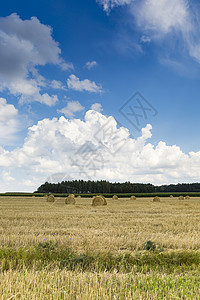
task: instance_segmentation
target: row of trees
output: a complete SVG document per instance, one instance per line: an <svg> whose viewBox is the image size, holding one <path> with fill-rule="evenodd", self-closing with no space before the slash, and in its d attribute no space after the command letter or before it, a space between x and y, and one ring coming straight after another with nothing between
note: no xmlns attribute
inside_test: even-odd
<svg viewBox="0 0 200 300"><path fill-rule="evenodd" d="M188 184L184 183L182 184L176 184L164 185L156 187L156 192L200 192L200 183L192 183Z"/></svg>
<svg viewBox="0 0 200 300"><path fill-rule="evenodd" d="M150 184L140 184L127 182L123 183L111 183L107 181L102 180L100 181L91 181L75 180L71 181L63 181L60 183L54 184L46 182L40 186L37 190L38 193L93 193L145 193L143 192L150 193L155 191L155 190L154 186Z"/></svg>
<svg viewBox="0 0 200 300"><path fill-rule="evenodd" d="M74 180L72 181L63 181L60 183L50 183L46 182L39 187L36 192L41 193L82 193L138 193L173 192L200 192L200 183L183 184L155 186L151 184L146 184L126 182L122 183L112 183L103 180L99 181L92 181Z"/></svg>

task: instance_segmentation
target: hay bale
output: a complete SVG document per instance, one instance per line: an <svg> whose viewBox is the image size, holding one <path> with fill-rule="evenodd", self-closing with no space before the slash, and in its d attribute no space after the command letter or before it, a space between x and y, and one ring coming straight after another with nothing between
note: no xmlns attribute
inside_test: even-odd
<svg viewBox="0 0 200 300"><path fill-rule="evenodd" d="M48 194L47 201L48 202L55 202L55 198L54 195L50 194L49 196Z"/></svg>
<svg viewBox="0 0 200 300"><path fill-rule="evenodd" d="M153 198L153 202L160 202L160 198L157 196Z"/></svg>
<svg viewBox="0 0 200 300"><path fill-rule="evenodd" d="M183 197L182 195L177 198L180 200L184 200L184 195Z"/></svg>
<svg viewBox="0 0 200 300"><path fill-rule="evenodd" d="M118 196L117 195L113 195L112 199L114 200L118 200Z"/></svg>
<svg viewBox="0 0 200 300"><path fill-rule="evenodd" d="M136 200L136 196L132 195L130 198L130 200Z"/></svg>
<svg viewBox="0 0 200 300"><path fill-rule="evenodd" d="M173 195L170 195L170 198L173 198Z"/></svg>
<svg viewBox="0 0 200 300"><path fill-rule="evenodd" d="M95 196L94 198L93 196L92 205L93 206L100 206L107 205L107 202L104 196Z"/></svg>
<svg viewBox="0 0 200 300"><path fill-rule="evenodd" d="M107 203L106 199L103 195L99 195L103 198L104 202L103 205L107 205Z"/></svg>
<svg viewBox="0 0 200 300"><path fill-rule="evenodd" d="M190 196L188 194L185 198L186 200L190 200Z"/></svg>
<svg viewBox="0 0 200 300"><path fill-rule="evenodd" d="M75 197L75 195L73 194L69 194L68 197L76 198Z"/></svg>
<svg viewBox="0 0 200 300"><path fill-rule="evenodd" d="M81 195L79 195L78 194L77 199L81 199Z"/></svg>
<svg viewBox="0 0 200 300"><path fill-rule="evenodd" d="M75 205L75 201L76 203L74 195L72 194L68 196L65 200L65 204L71 205L69 204L74 205Z"/></svg>

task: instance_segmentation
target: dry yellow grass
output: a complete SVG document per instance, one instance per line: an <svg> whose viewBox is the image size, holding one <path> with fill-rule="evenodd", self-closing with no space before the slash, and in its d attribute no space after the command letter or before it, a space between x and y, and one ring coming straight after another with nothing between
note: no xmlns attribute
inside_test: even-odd
<svg viewBox="0 0 200 300"><path fill-rule="evenodd" d="M200 198L192 198L187 202L181 202L176 199L163 198L161 203L157 203L155 207L148 198L140 198L133 203L128 199L119 199L117 202L111 199L107 199L108 205L96 208L91 206L91 198L83 198L77 201L77 205L67 206L64 203L64 198L56 198L56 202L51 206L41 198L37 198L0 197L0 241L1 245L23 246L36 244L44 239L54 241L64 245L70 245L75 250L82 251L86 249L117 252L126 251L134 251L142 248L145 241L152 240L161 247L169 249L196 249L200 248L200 242L199 238L200 232Z"/></svg>
<svg viewBox="0 0 200 300"><path fill-rule="evenodd" d="M66 246L80 253L86 251L109 251L114 254L126 253L133 253L143 249L144 243L149 240L154 241L156 245L169 251L183 249L188 250L200 248L200 242L199 238L200 232L200 198L192 198L187 201L180 201L176 198L162 198L162 203L153 204L152 199L142 198L132 202L128 199L118 199L118 201L107 199L108 205L96 208L91 206L91 198L83 198L78 200L76 205L68 206L64 205L64 198L56 198L56 202L51 206L41 198L0 197L0 241L1 247L31 247L43 241L51 240L59 246ZM2 300L13 299L80 299L86 300L119 299L198 299L199 291L196 284L198 276L190 279L195 282L188 297L182 296L182 290L191 282L181 284L188 277L184 274L170 275L150 272L146 274L131 273L127 274L113 272L95 273L61 270L55 269L54 271L46 269L39 271L33 269L11 270L0 274L0 294ZM164 286L165 282L173 285L175 281L181 287L178 291L176 283L169 297L168 291L162 290L166 292L163 297L157 295L158 289L150 289L151 284L157 282ZM136 285L145 286L146 292L140 288L135 290Z"/></svg>

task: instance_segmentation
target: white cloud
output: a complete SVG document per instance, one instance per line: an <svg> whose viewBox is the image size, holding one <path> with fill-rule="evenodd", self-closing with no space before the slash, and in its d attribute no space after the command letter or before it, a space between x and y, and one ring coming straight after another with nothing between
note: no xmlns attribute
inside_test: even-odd
<svg viewBox="0 0 200 300"><path fill-rule="evenodd" d="M2 98L0 98L0 141L1 145L7 145L11 143L15 138L16 133L19 131L20 123L19 125L18 114L18 110L13 106L15 105L7 104L7 103L6 99Z"/></svg>
<svg viewBox="0 0 200 300"><path fill-rule="evenodd" d="M165 51L171 52L170 46L175 39L176 43L175 47L179 53L183 52L183 55L187 54L199 63L200 63L200 33L199 24L200 20L199 5L196 1L180 0L128 0L98 0L96 1L103 5L105 11L109 12L113 7L122 5L129 4L128 9L130 16L132 16L132 21L134 25L134 31L136 23L138 29L141 33L141 42L156 42L160 47L160 40L166 40L169 42L165 44ZM132 47L139 47L132 42ZM180 48L176 48L178 44ZM172 56L174 53L173 49Z"/></svg>
<svg viewBox="0 0 200 300"><path fill-rule="evenodd" d="M143 0L132 7L132 12L136 19L139 26L143 27L146 30L151 30L157 33L165 34L173 30L190 30L189 17L187 3L185 0Z"/></svg>
<svg viewBox="0 0 200 300"><path fill-rule="evenodd" d="M140 42L147 43L151 42L151 41L150 37L143 35L140 40L142 41Z"/></svg>
<svg viewBox="0 0 200 300"><path fill-rule="evenodd" d="M79 78L72 74L72 76L71 74L67 80L67 85L69 89L72 89L78 91L86 91L91 92L98 93L102 92L102 87L97 85L94 81L91 81L87 79L83 80L80 80Z"/></svg>
<svg viewBox="0 0 200 300"><path fill-rule="evenodd" d="M136 139L130 137L128 129L121 127L117 129L117 123L113 117L107 117L96 111L91 110L86 113L83 121L79 119L73 119L69 120L64 117L42 120L35 125L29 128L28 134L21 148L17 148L12 151L7 151L0 146L0 164L1 170L0 191L17 189L28 190L35 189L51 175L57 173L66 173L66 177L70 173L71 179L105 179L113 181L150 182L154 184L162 184L184 182L195 182L199 180L200 174L200 152L191 152L187 155L177 145L169 146L161 140L156 146L148 142L152 135L151 131L152 127L148 125L143 129L140 137ZM12 179L12 185L9 184ZM32 186L28 185L32 182Z"/></svg>
<svg viewBox="0 0 200 300"><path fill-rule="evenodd" d="M54 89L66 90L67 89L63 86L62 82L55 80L54 80L50 83L50 87Z"/></svg>
<svg viewBox="0 0 200 300"><path fill-rule="evenodd" d="M119 6L131 3L132 0L96 0L97 2L101 4L106 12L109 13L111 9L115 7L115 6Z"/></svg>
<svg viewBox="0 0 200 300"><path fill-rule="evenodd" d="M57 42L52 37L52 27L43 24L35 17L33 17L29 20L23 20L15 13L9 16L0 18L0 89L9 90L10 93L22 98L22 102L38 101L51 106L51 105L55 104L56 96L41 92L43 87L48 87L48 81L38 73L36 66L44 66L47 64L51 64L59 66L63 69L72 68L72 64L67 64L61 57L61 51Z"/></svg>
<svg viewBox="0 0 200 300"><path fill-rule="evenodd" d="M143 0L139 2L133 2L133 4L130 8L130 12L134 17L136 21L139 28L146 33L148 33L149 39L156 41L162 39L166 39L171 38L169 34L173 34L179 42L181 46L179 51L188 52L186 53L200 64L200 45L199 41L200 35L199 25L200 17L198 10L193 7L194 2L189 2L186 0Z"/></svg>
<svg viewBox="0 0 200 300"><path fill-rule="evenodd" d="M79 103L81 102L75 101L71 101L69 102L68 102L66 107L65 107L60 110L58 110L58 112L63 114L67 117L74 117L75 113L79 112L84 110L84 107Z"/></svg>
<svg viewBox="0 0 200 300"><path fill-rule="evenodd" d="M85 67L89 70L93 68L98 65L96 61L88 61L85 65Z"/></svg>
<svg viewBox="0 0 200 300"><path fill-rule="evenodd" d="M91 110L95 110L95 111L99 112L103 111L102 105L99 103L94 103L93 105L92 103Z"/></svg>

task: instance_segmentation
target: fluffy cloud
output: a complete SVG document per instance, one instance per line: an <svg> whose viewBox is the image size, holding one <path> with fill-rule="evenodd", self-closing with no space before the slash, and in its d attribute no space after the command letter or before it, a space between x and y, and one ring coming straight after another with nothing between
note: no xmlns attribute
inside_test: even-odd
<svg viewBox="0 0 200 300"><path fill-rule="evenodd" d="M79 78L72 74L72 76L71 74L67 80L67 85L69 89L72 89L78 91L86 91L95 93L99 93L102 92L102 87L97 85L94 81L91 81L87 79L81 81Z"/></svg>
<svg viewBox="0 0 200 300"><path fill-rule="evenodd" d="M62 69L73 66L64 62L60 55L61 51L57 42L52 37L52 28L43 24L35 17L33 17L29 20L23 20L15 13L7 17L0 18L0 85L1 89L8 89L10 93L23 98L22 101L37 101L52 106L56 101L56 95L47 95L42 92L42 88L48 85L45 78L38 74L36 67L39 66L44 66L47 64L59 65Z"/></svg>
<svg viewBox="0 0 200 300"><path fill-rule="evenodd" d="M185 30L190 30L189 17L187 3L185 0L175 0L177 1L169 0L143 0L138 3L132 7L132 12L136 19L139 26L140 26L147 30L151 30L157 33L165 34L175 29L180 31Z"/></svg>
<svg viewBox="0 0 200 300"><path fill-rule="evenodd" d="M54 80L50 83L50 87L54 89L66 90L64 89L66 89L62 84L60 81Z"/></svg>
<svg viewBox="0 0 200 300"><path fill-rule="evenodd" d="M85 65L85 67L89 70L93 68L98 65L96 61L88 61Z"/></svg>
<svg viewBox="0 0 200 300"><path fill-rule="evenodd" d="M58 112L63 114L67 117L74 117L75 113L79 112L84 110L84 107L79 103L81 102L75 101L71 101L69 102L68 102L66 107L65 107L60 110L58 110Z"/></svg>
<svg viewBox="0 0 200 300"><path fill-rule="evenodd" d="M99 112L103 111L102 105L99 103L94 103L93 105L92 103L91 110L95 110L95 111Z"/></svg>
<svg viewBox="0 0 200 300"><path fill-rule="evenodd" d="M18 110L12 105L7 103L6 99L2 98L0 98L0 137L1 145L7 145L11 143L14 139L16 134L19 130L20 124L19 125L18 114Z"/></svg>
<svg viewBox="0 0 200 300"><path fill-rule="evenodd" d="M51 174L66 174L66 179L70 175L72 179L78 178L89 179L106 179L112 181L150 182L156 184L198 181L200 174L200 152L191 152L187 155L177 145L169 146L161 140L156 146L148 142L151 137L151 124L142 129L141 137L135 139L131 138L128 129L122 127L118 128L116 121L112 116L107 117L100 113L90 109L85 115L85 120L75 119L69 120L64 117L42 120L35 125L29 128L28 135L22 147L10 151L0 148L0 152L1 182L0 188L2 191L15 189L22 190L30 190L35 189L48 178Z"/></svg>

